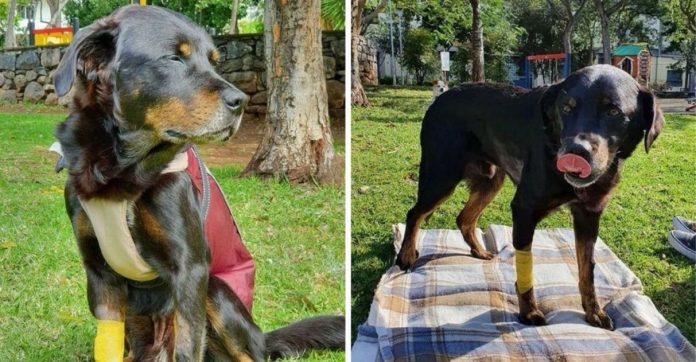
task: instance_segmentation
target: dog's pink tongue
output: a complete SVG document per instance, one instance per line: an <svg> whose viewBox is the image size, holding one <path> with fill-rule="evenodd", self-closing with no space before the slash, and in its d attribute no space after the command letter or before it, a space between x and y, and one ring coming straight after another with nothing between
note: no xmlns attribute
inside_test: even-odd
<svg viewBox="0 0 696 362"><path fill-rule="evenodd" d="M565 154L559 157L558 157L556 165L558 170L562 172L577 173L579 177L584 178L588 177L591 173L591 167L589 163L583 158L577 155L573 154Z"/></svg>

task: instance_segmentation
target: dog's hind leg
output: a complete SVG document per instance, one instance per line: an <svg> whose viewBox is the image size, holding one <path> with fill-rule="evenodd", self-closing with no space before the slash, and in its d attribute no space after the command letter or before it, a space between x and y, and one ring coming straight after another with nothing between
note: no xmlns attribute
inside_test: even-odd
<svg viewBox="0 0 696 362"><path fill-rule="evenodd" d="M494 254L484 249L477 237L475 231L478 219L483 210L487 207L501 189L503 185L505 177L505 173L494 165L486 161L470 162L465 168L465 178L469 186L470 192L469 198L465 206L457 217L456 222L466 242L471 248L472 257L489 260L493 258Z"/></svg>
<svg viewBox="0 0 696 362"><path fill-rule="evenodd" d="M233 361L238 362L265 361L265 337L254 323L251 316L235 293L229 289L226 284L215 277L210 277L208 285L208 296L206 304L207 331L206 361Z"/></svg>
<svg viewBox="0 0 696 362"><path fill-rule="evenodd" d="M416 249L416 240L420 226L424 219L428 216L445 200L452 194L457 185L461 180L461 170L450 166L447 161L440 160L434 163L427 160L423 159L421 163L418 190L418 195L416 203L413 207L407 214L406 226L403 241L396 260L396 264L403 270L410 269L413 265L418 257L418 253Z"/></svg>

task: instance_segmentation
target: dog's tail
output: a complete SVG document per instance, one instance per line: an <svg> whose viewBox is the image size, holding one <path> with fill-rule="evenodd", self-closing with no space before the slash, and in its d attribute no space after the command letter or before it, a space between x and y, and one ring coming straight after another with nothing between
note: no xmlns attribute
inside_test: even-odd
<svg viewBox="0 0 696 362"><path fill-rule="evenodd" d="M344 348L345 338L345 318L342 316L318 316L301 320L293 323L285 327L272 331L265 334L266 351L271 360L286 357L298 357L302 355L310 349L331 349L338 350Z"/></svg>

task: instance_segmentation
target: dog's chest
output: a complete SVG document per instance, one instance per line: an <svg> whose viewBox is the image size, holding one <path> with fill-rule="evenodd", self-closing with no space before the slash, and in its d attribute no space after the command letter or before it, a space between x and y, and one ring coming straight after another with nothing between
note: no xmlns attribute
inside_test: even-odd
<svg viewBox="0 0 696 362"><path fill-rule="evenodd" d="M158 276L157 272L141 257L132 236L131 229L135 223L134 205L132 201L125 200L113 200L98 198L93 198L86 200L80 199L80 203L88 218L96 235L101 252L105 260L114 271L126 278L141 282L155 280ZM162 173L178 172L185 170L188 164L188 158L186 153L181 153L174 159Z"/></svg>
<svg viewBox="0 0 696 362"><path fill-rule="evenodd" d="M80 200L83 209L87 215L93 227L102 254L111 268L119 274L129 279L137 281L147 281L154 280L158 275L154 270L141 256L136 247L130 231L128 219L129 202L125 200L116 201L96 198L86 200ZM131 215L131 224L133 218Z"/></svg>

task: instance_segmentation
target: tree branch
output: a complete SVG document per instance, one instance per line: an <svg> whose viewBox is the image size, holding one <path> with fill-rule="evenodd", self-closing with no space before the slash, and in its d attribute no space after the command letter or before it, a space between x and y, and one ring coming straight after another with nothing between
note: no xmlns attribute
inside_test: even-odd
<svg viewBox="0 0 696 362"><path fill-rule="evenodd" d="M547 0L547 2L552 12L553 13L557 13L556 5L553 0Z"/></svg>
<svg viewBox="0 0 696 362"><path fill-rule="evenodd" d="M578 8L574 14L573 15L574 18L578 16L587 2L587 0L582 0Z"/></svg>
<svg viewBox="0 0 696 362"><path fill-rule="evenodd" d="M605 8L605 13L609 16L610 16L617 12L627 5L630 1L631 0L621 0L612 6L608 8Z"/></svg>
<svg viewBox="0 0 696 362"><path fill-rule="evenodd" d="M696 9L691 10L692 2L689 0L678 0L678 4L679 8L685 17L686 18L687 28L690 31L696 36Z"/></svg>
<svg viewBox="0 0 696 362"><path fill-rule="evenodd" d="M373 11L362 18L361 33L361 34L365 32L367 28L378 15L381 12L385 9L387 5L389 0L381 0L379 4L377 5Z"/></svg>

